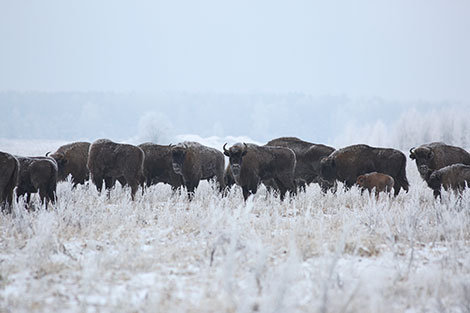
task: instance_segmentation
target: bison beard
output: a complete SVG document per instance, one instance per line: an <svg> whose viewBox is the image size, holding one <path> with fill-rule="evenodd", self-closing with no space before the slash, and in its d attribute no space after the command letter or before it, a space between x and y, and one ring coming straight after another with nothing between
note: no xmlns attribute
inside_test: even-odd
<svg viewBox="0 0 470 313"><path fill-rule="evenodd" d="M406 175L406 158L404 154L399 151L394 149L378 148L371 147L367 145L353 145L336 151L326 158L322 159L321 164L321 174L324 179L331 182L335 180L343 182L348 189L356 182L358 176L375 171L389 175L395 180L394 188L396 197L402 187L406 191L408 191L409 185Z"/></svg>
<svg viewBox="0 0 470 313"><path fill-rule="evenodd" d="M296 159L294 152L290 149L282 147L260 146L252 144L243 144L238 143L228 149L225 148L226 144L223 146L224 154L229 157L231 169L236 184L242 187L244 199L246 200L250 194L255 194L261 181L266 181L273 180L277 189L279 190L281 200L283 200L287 191L295 194L294 173Z"/></svg>
<svg viewBox="0 0 470 313"><path fill-rule="evenodd" d="M144 183L145 179L144 174L144 152L138 147L127 144L120 144L104 139L99 139L90 146L87 164L91 177L92 182L95 184L99 192L101 193L103 181L105 182L105 187L108 191L108 198L110 189L114 186L117 179L123 184L128 184L131 188L131 199L135 200L135 194L139 186Z"/></svg>

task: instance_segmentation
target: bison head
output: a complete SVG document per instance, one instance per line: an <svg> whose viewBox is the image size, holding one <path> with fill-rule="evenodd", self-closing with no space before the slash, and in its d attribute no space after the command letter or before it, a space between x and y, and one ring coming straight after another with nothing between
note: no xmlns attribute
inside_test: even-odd
<svg viewBox="0 0 470 313"><path fill-rule="evenodd" d="M228 149L227 151L225 143L223 147L224 153L224 154L229 157L229 160L232 173L235 176L239 176L241 168L242 162L243 157L246 155L247 151L247 146L244 142L243 146L240 144L236 144Z"/></svg>
<svg viewBox="0 0 470 313"><path fill-rule="evenodd" d="M410 149L410 158L415 160L416 162L417 167L421 177L426 181L429 176L430 172L432 172L433 168L434 152L428 147L422 147L424 146L414 149L415 148Z"/></svg>
<svg viewBox="0 0 470 313"><path fill-rule="evenodd" d="M435 197L437 197L440 195L440 191L442 183L442 173L438 171L434 171L430 176L429 174L429 179L427 179L427 183L430 188L433 189Z"/></svg>
<svg viewBox="0 0 470 313"><path fill-rule="evenodd" d="M175 173L179 175L183 175L183 166L187 151L187 146L183 144L179 144L175 146L171 146L172 164L173 169Z"/></svg>
<svg viewBox="0 0 470 313"><path fill-rule="evenodd" d="M329 182L335 181L336 177L336 165L335 160L334 158L330 156L331 157L326 157L321 160L320 165L320 174L322 178Z"/></svg>
<svg viewBox="0 0 470 313"><path fill-rule="evenodd" d="M361 175L357 177L356 183L359 187L363 187L364 189L366 182L366 177L365 175Z"/></svg>
<svg viewBox="0 0 470 313"><path fill-rule="evenodd" d="M45 154L47 155L46 156L51 158L54 159L57 164L58 170L58 176L61 180L66 178L66 172L67 174L66 167L68 161L64 154L62 153L56 153L50 154L50 152L49 152Z"/></svg>

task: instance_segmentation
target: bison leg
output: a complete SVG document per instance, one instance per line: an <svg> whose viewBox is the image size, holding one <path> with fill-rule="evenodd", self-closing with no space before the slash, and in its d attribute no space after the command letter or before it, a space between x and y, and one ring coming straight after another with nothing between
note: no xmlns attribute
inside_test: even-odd
<svg viewBox="0 0 470 313"><path fill-rule="evenodd" d="M251 194L250 191L247 186L242 186L242 189L245 202L250 195Z"/></svg>
<svg viewBox="0 0 470 313"><path fill-rule="evenodd" d="M346 180L344 183L344 188L347 190L351 189L353 185L354 185L356 181L354 180L355 181L350 180Z"/></svg>
<svg viewBox="0 0 470 313"><path fill-rule="evenodd" d="M181 186L171 185L172 194L175 194Z"/></svg>
<svg viewBox="0 0 470 313"><path fill-rule="evenodd" d="M259 184L254 184L250 186L248 186L247 185L246 190L242 187L244 198L245 202L249 196L257 193L258 185Z"/></svg>
<svg viewBox="0 0 470 313"><path fill-rule="evenodd" d="M394 195L395 197L399 194L401 187L400 183L396 182L395 183L393 188L394 190Z"/></svg>
<svg viewBox="0 0 470 313"><path fill-rule="evenodd" d="M218 186L219 192L223 193L225 189L225 183L223 175L222 176L218 175L217 177L216 175L216 179Z"/></svg>
<svg viewBox="0 0 470 313"><path fill-rule="evenodd" d="M11 207L13 203L13 190L8 190L5 198L7 205L9 205Z"/></svg>
<svg viewBox="0 0 470 313"><path fill-rule="evenodd" d="M187 189L188 195L188 197L191 201L193 198L195 193L195 189L196 189L199 183L199 181L195 182L186 182L185 184Z"/></svg>
<svg viewBox="0 0 470 313"><path fill-rule="evenodd" d="M297 190L299 191L297 192L306 192L307 181L306 183L306 181L302 179L299 179L295 181L296 189Z"/></svg>
<svg viewBox="0 0 470 313"><path fill-rule="evenodd" d="M105 188L107 192L107 196L109 200L110 197L110 190L114 187L116 179L112 177L106 177L104 178L105 184Z"/></svg>
<svg viewBox="0 0 470 313"><path fill-rule="evenodd" d="M293 178L289 177L285 177L283 178L276 178L275 181L280 191L280 197L281 201L284 200L285 195L287 191L291 192L292 196L296 194L296 187Z"/></svg>
<svg viewBox="0 0 470 313"><path fill-rule="evenodd" d="M121 176L122 177L118 177L117 179L121 185L122 187L126 186L128 182L127 182L126 178ZM113 185L114 187L115 179L114 181Z"/></svg>
<svg viewBox="0 0 470 313"><path fill-rule="evenodd" d="M48 206L48 196L47 192L45 188L40 188L39 190L39 194L41 202L41 205L45 205L45 209L47 210Z"/></svg>
<svg viewBox="0 0 470 313"><path fill-rule="evenodd" d="M24 195L25 193L18 187L16 191L16 201L18 202L20 197Z"/></svg>
<svg viewBox="0 0 470 313"><path fill-rule="evenodd" d="M12 194L9 190L5 190L1 196L0 199L0 205L2 212L5 211L8 213L11 213L12 209Z"/></svg>
<svg viewBox="0 0 470 313"><path fill-rule="evenodd" d="M95 185L99 193L101 193L102 189L103 181L103 177L99 176L94 176L94 174L92 177L92 181Z"/></svg>
<svg viewBox="0 0 470 313"><path fill-rule="evenodd" d="M56 189L54 188L50 188L50 189L47 196L53 205L54 204L56 203Z"/></svg>
<svg viewBox="0 0 470 313"><path fill-rule="evenodd" d="M131 187L131 198L133 202L135 199L135 195L138 189L139 185L137 184L132 184Z"/></svg>
<svg viewBox="0 0 470 313"><path fill-rule="evenodd" d="M131 177L125 177L123 178L131 188L131 198L133 202L135 199L135 195L138 190L139 186L142 182L135 179Z"/></svg>
<svg viewBox="0 0 470 313"><path fill-rule="evenodd" d="M112 177L105 177L104 182L105 180L105 188L108 190L113 188L115 184L116 181L117 180Z"/></svg>

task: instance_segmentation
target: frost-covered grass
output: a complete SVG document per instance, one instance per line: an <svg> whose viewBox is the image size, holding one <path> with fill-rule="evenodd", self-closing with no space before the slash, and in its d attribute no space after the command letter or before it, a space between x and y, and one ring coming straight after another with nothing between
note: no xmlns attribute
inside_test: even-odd
<svg viewBox="0 0 470 313"><path fill-rule="evenodd" d="M263 188L245 204L239 187L222 198L207 182L202 182L192 202L188 201L185 194L173 194L167 185L159 185L149 188L144 195L139 192L134 203L130 199L130 190L117 186L111 193L111 198L98 194L94 186L80 186L72 190L70 181L58 184L58 203L48 211L41 209L27 213L22 200L15 207L12 215L0 215L0 312L411 312L470 312L470 191L466 191L461 198L443 192L443 202L436 201L417 173L414 163L408 162L407 171L411 186L409 194L401 193L397 198L381 196L378 200L354 188L346 193L340 187L336 194L322 194L316 185L309 186L306 192L283 203ZM22 142L2 140L0 150L22 155L41 155L58 147L59 142Z"/></svg>
<svg viewBox="0 0 470 313"><path fill-rule="evenodd" d="M443 203L433 200L432 193L419 178L413 164L408 164L408 171L411 187L409 194L400 193L397 198L382 196L377 200L355 189L323 195L318 186L313 185L293 199L283 202L263 188L245 204L240 190L236 188L223 198L208 183L202 182L193 201L189 202L184 194L173 194L167 185L152 186L143 196L139 193L135 202L130 201L130 191L117 186L111 193L111 198L98 194L94 186L80 186L73 190L69 181L58 185L58 204L52 209L26 212L20 200L12 215L2 215L0 221L0 312L350 312L470 312L470 191L465 192L461 199L445 192Z"/></svg>

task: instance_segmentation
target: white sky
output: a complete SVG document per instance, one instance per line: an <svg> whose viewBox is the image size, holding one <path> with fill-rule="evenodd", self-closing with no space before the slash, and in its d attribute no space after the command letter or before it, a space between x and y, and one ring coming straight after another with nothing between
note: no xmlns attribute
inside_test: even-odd
<svg viewBox="0 0 470 313"><path fill-rule="evenodd" d="M199 0L144 1L86 0L77 1L47 0L36 1L22 0L14 1L0 0L0 90L91 91L142 91L235 92L303 92L315 95L344 94L354 97L379 97L401 100L437 100L470 101L470 0L395 0L323 1L301 0L278 1L268 0Z"/></svg>

